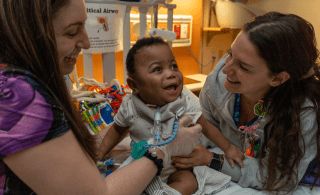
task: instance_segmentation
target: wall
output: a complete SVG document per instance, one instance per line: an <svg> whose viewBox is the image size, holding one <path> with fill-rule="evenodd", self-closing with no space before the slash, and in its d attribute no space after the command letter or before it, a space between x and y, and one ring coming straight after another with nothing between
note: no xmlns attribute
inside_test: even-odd
<svg viewBox="0 0 320 195"><path fill-rule="evenodd" d="M173 0L170 4L177 4L177 8L174 11L174 15L193 15L192 43L190 48L194 55L199 59L200 49L200 37L201 33L202 13L202 0ZM188 50L188 47L176 47L172 49L179 67L183 75L195 74L199 73L199 65L196 59L194 59ZM101 54L93 54L94 73L94 77L97 81L101 82L103 81L102 72L102 67ZM116 52L116 77L122 85L124 83L123 78L123 52ZM77 64L77 68L78 78L83 77L83 63L82 56L79 56ZM167 14L166 9L160 8L158 14ZM131 13L136 13L135 11Z"/></svg>
<svg viewBox="0 0 320 195"><path fill-rule="evenodd" d="M247 4L266 11L268 12L271 11L276 11L284 13L290 13L295 14L303 18L308 21L313 25L315 30L316 38L319 44L320 42L320 14L319 10L320 6L320 1L314 0L261 0L247 0ZM319 45L317 49L320 49Z"/></svg>
<svg viewBox="0 0 320 195"><path fill-rule="evenodd" d="M241 29L226 29L228 30L217 31L219 32L213 31L204 31L203 34L202 44L203 44L201 52L201 60L202 64L200 72L203 74L207 75L211 73L218 62L230 49L230 47L233 41L236 37L237 36ZM216 59L212 62L211 63L212 57L213 55Z"/></svg>
<svg viewBox="0 0 320 195"><path fill-rule="evenodd" d="M233 41L240 31L242 29L224 29L220 31L202 31L202 36L201 51L200 49L201 54L200 57L202 65L200 68L200 73L208 75L212 72L217 63L220 59L222 57L228 52ZM211 8L211 0L203 0L203 27L219 27L218 21L217 21L214 9ZM212 62L212 56L216 59Z"/></svg>
<svg viewBox="0 0 320 195"><path fill-rule="evenodd" d="M320 13L317 8L320 8L320 1L310 0L303 0L305 1L297 0L242 0L242 2L267 12L272 11L276 11L284 13L290 13L298 15L308 21L314 26L316 37L318 41L318 49L320 49L319 45L320 41ZM229 33L203 32L203 34L202 61L204 64L212 59L210 59L211 54L215 54L217 58L213 64L201 69L202 74L209 74L213 69L220 58L226 51L232 42L233 38ZM210 0L204 0L205 2Z"/></svg>

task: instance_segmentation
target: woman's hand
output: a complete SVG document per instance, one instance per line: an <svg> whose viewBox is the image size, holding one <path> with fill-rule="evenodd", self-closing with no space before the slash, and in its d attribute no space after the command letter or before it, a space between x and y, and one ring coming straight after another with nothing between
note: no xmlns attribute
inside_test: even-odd
<svg viewBox="0 0 320 195"><path fill-rule="evenodd" d="M195 166L208 166L211 161L212 157L213 157L213 153L212 153L207 149L203 146L199 144L200 145L197 145L191 153L191 154L184 156L176 156L171 158L172 160L172 165L179 169L186 169L191 168Z"/></svg>
<svg viewBox="0 0 320 195"><path fill-rule="evenodd" d="M171 163L171 158L172 156L189 154L193 151L194 147L198 145L200 142L200 138L202 134L201 132L202 128L201 125L197 124L193 126L188 127L192 120L193 119L189 116L185 115L180 118L178 126L178 131L175 138L168 144L159 148L163 151L164 155L165 153L164 164Z"/></svg>
<svg viewBox="0 0 320 195"><path fill-rule="evenodd" d="M244 166L242 161L245 157L245 156L241 149L235 146L230 144L230 146L225 152L225 156L227 159L231 167L234 167L234 161L235 161L240 164L240 165L243 169Z"/></svg>
<svg viewBox="0 0 320 195"><path fill-rule="evenodd" d="M164 160L165 156L165 154L161 149L157 148L157 158L160 159ZM153 149L152 151L148 151L151 153L152 153Z"/></svg>

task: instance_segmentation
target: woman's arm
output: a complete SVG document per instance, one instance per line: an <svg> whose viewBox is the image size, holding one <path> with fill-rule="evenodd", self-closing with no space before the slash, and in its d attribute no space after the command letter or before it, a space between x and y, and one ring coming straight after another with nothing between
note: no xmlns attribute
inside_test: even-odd
<svg viewBox="0 0 320 195"><path fill-rule="evenodd" d="M122 127L118 125L115 123L113 123L104 136L103 140L102 138L102 143L100 144L99 149L102 154L101 155L103 156L110 152L112 148L113 148L124 138L123 135L128 131L128 127Z"/></svg>
<svg viewBox="0 0 320 195"><path fill-rule="evenodd" d="M197 123L201 125L202 127L202 132L208 139L214 143L221 149L224 151L225 151L230 148L230 144L229 142L221 132L221 131L216 128L216 127L206 120L204 116L203 115L198 119Z"/></svg>
<svg viewBox="0 0 320 195"><path fill-rule="evenodd" d="M202 132L207 138L218 146L225 153L229 163L230 163L231 167L235 166L234 165L233 159L234 160L239 163L242 167L244 166L242 162L243 158L244 160L244 155L242 151L238 148L230 144L229 142L221 132L221 131L205 119L203 115L198 119L197 123L201 125L202 127Z"/></svg>
<svg viewBox="0 0 320 195"><path fill-rule="evenodd" d="M38 194L75 194L79 195L86 194L118 194L141 194L156 174L158 170L154 162L144 157L141 158L117 170L103 180L95 164L90 157L81 146L72 131L68 131L67 133L56 138L13 154L3 158L4 163L27 185ZM183 116L179 122L179 131L185 131L194 136L198 136L201 129L201 125L196 125L192 127L184 127L193 119ZM161 150L157 150L157 158L164 159L164 154ZM188 141L185 137L178 133L177 135L183 143ZM165 145L163 150L170 150L170 148L166 149ZM167 151L169 154L171 151Z"/></svg>
<svg viewBox="0 0 320 195"><path fill-rule="evenodd" d="M232 168L229 163L224 160L221 172L231 176L232 180L238 182L239 185L243 187L254 187L258 189L262 189L264 187L260 181L264 181L267 176L268 160L268 150L266 154L261 163L265 166L262 169L262 174L260 171L259 159L248 156L243 160L244 168L242 168L237 164ZM313 110L307 110L301 117L302 134L304 139L305 147L305 153L303 157L300 161L299 165L296 170L297 175L297 179L289 183L287 187L283 190L290 190L291 187L296 188L294 182L299 183L303 176L310 162L315 158L317 149L315 136L317 131L318 126L316 120L316 112ZM223 151L217 147L213 149L208 150L202 146L200 147L196 147L193 152L189 155L185 157L172 157L173 162L177 168L189 168L195 166L199 166L208 165L208 160L211 156L212 159L212 152L219 154L223 154ZM280 182L279 186L283 184Z"/></svg>
<svg viewBox="0 0 320 195"><path fill-rule="evenodd" d="M144 157L114 172L103 180L95 164L80 145L72 131L69 132L54 139L41 144L16 153L4 158L3 160L17 176L38 194L78 194L76 195L87 194L140 194L155 175L157 171L157 167L154 162ZM159 151L159 158L163 158L163 153Z"/></svg>
<svg viewBox="0 0 320 195"><path fill-rule="evenodd" d="M291 188L295 189L305 173L310 162L316 157L317 151L316 138L316 134L318 129L318 125L316 119L316 113L315 109L310 109L301 113L301 132L302 136L300 142L300 146L304 150L303 141L305 146L304 155L298 165L294 170L297 175L296 179L291 181L283 190L289 191ZM262 168L262 173L257 171L260 169L258 159L253 158L246 156L244 163L245 167L240 170L239 185L245 187L249 187L247 186L253 187L257 186L257 188L262 189L262 184L258 181L265 181L262 179L267 177L269 151L267 149L265 157L262 160L263 167ZM221 172L232 174L236 172L224 164ZM279 183L276 187L283 185L283 183L287 181L286 177L283 181ZM281 148L278 149L281 150Z"/></svg>

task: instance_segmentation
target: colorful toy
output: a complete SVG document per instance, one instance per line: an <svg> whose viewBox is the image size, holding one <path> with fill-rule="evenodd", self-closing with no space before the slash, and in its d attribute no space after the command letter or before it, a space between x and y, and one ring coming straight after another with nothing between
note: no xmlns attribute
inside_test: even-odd
<svg viewBox="0 0 320 195"><path fill-rule="evenodd" d="M92 110L91 109L87 109L86 111L87 117L88 115L91 121L98 130L99 131L101 131L101 129L97 122L96 122L92 116L93 116Z"/></svg>
<svg viewBox="0 0 320 195"><path fill-rule="evenodd" d="M84 120L88 123L92 130L96 133L107 127L107 125L114 121L114 117L120 107L123 98L127 94L122 90L125 88L129 88L128 85L125 87L120 85L119 81L114 79L111 83L111 87L106 87L104 90L100 87L105 86L95 81L95 83L93 86L92 81L90 84L86 83L81 87L80 91L93 91L99 93L105 97L107 101L101 102L97 102L89 103L86 101L79 101L73 102L82 114L84 118ZM95 98L94 94L87 97L94 99Z"/></svg>
<svg viewBox="0 0 320 195"><path fill-rule="evenodd" d="M95 115L97 121L99 122L100 126L102 126L102 129L106 128L108 126L106 124L100 116L100 110L98 106L99 105L94 105L96 106L92 109Z"/></svg>
<svg viewBox="0 0 320 195"><path fill-rule="evenodd" d="M251 146L249 146L245 153L245 155L253 157L254 155L254 151L252 150Z"/></svg>
<svg viewBox="0 0 320 195"><path fill-rule="evenodd" d="M250 137L249 140L249 144L250 144L245 153L245 155L253 157L256 151L257 152L259 150L260 146L260 139L258 137L254 138L255 137Z"/></svg>
<svg viewBox="0 0 320 195"><path fill-rule="evenodd" d="M109 103L105 102L103 104L102 102L99 106L100 109L99 110L101 118L105 121L106 125L107 124L113 123L115 114L112 108Z"/></svg>
<svg viewBox="0 0 320 195"><path fill-rule="evenodd" d="M82 113L85 118L87 122L91 127L92 129L95 133L99 132L99 131L91 121L89 116L88 116L86 111L84 111L86 110L82 111Z"/></svg>

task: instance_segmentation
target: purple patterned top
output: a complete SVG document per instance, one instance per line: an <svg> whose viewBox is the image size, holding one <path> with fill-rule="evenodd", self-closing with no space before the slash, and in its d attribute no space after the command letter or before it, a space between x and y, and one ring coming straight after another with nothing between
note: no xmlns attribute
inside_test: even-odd
<svg viewBox="0 0 320 195"><path fill-rule="evenodd" d="M0 64L0 194L35 194L32 190L17 177L4 163L2 159L12 154L55 138L67 132L70 128L58 103L47 89L46 85L28 71L18 69L14 68L10 68L6 65Z"/></svg>

